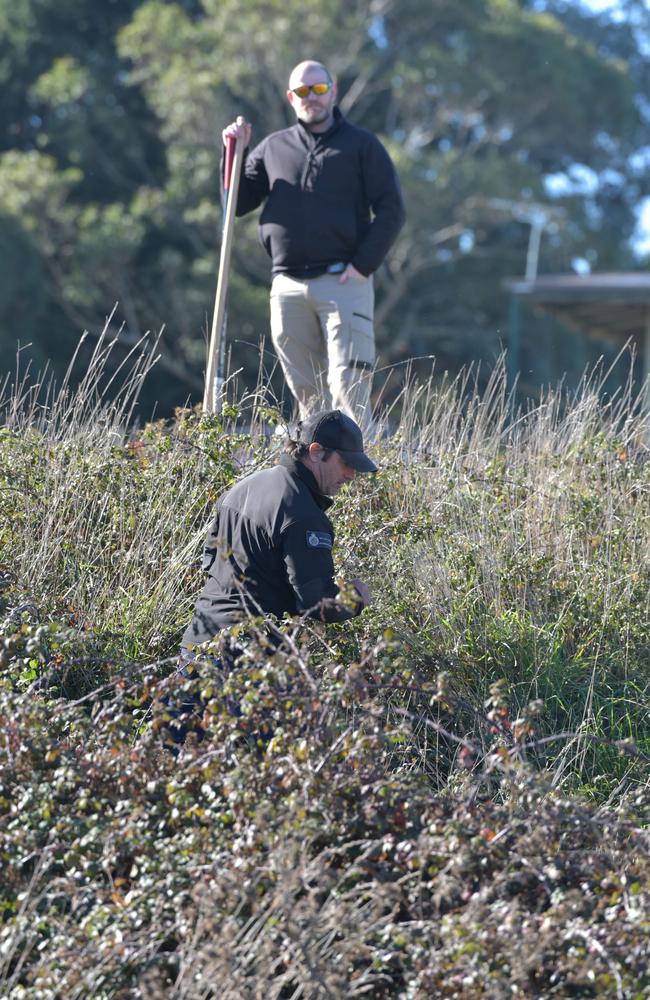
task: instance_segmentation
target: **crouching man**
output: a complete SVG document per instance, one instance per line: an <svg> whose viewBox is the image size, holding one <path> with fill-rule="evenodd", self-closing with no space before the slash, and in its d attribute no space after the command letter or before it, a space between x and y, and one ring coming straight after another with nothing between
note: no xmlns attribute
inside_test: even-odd
<svg viewBox="0 0 650 1000"><path fill-rule="evenodd" d="M345 601L336 599L340 589L335 582L333 560L334 528L326 512L339 490L359 473L377 472L377 467L365 453L361 428L339 409L320 412L299 424L296 438L287 440L286 453L275 467L254 472L226 492L220 500L205 543L202 565L208 577L195 606L193 617L183 637L181 649L181 673L186 676L199 646L249 616L299 614L322 622L342 622L361 613L371 600L368 586L357 577L349 581ZM184 727L178 726L174 742L184 741ZM353 601L347 594L351 589Z"/></svg>

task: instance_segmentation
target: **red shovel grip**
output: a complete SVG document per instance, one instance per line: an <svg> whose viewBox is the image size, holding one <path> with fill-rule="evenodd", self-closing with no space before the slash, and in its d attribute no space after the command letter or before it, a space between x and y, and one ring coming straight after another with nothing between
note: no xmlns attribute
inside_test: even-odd
<svg viewBox="0 0 650 1000"><path fill-rule="evenodd" d="M224 190L228 191L230 187L230 183L232 172L236 142L236 137L230 135L226 137L226 143L224 169Z"/></svg>

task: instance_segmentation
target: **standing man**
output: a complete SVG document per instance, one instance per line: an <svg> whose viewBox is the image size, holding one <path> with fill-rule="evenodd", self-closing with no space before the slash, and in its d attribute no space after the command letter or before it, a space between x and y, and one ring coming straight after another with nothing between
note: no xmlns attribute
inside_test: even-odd
<svg viewBox="0 0 650 1000"><path fill-rule="evenodd" d="M299 63L291 73L287 97L297 117L296 125L270 135L245 156L236 212L242 216L264 203L260 219L260 238L272 260L271 335L287 382L297 402L302 420L319 408L337 407L367 429L371 420L370 393L375 352L373 319L374 307L373 274L389 251L404 221L404 207L397 177L388 152L373 133L348 123L336 105L337 85L324 65L311 60ZM225 129L222 135L241 137L248 148L252 127L241 117Z"/></svg>

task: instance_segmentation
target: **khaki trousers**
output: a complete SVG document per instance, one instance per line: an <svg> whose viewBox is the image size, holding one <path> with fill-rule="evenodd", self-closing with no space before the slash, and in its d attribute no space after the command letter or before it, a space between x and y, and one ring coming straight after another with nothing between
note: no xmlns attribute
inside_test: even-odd
<svg viewBox="0 0 650 1000"><path fill-rule="evenodd" d="M327 275L301 280L284 275L276 275L272 282L270 307L272 340L288 385L298 404L301 419L320 409L338 408L357 421L364 431L371 426L371 409L370 394L375 353L373 320L374 308L374 291L372 277L339 283L339 275Z"/></svg>

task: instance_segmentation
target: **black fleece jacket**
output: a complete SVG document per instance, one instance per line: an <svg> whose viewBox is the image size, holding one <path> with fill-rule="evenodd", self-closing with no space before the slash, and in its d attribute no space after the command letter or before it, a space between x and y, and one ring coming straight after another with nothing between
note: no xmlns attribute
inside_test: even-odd
<svg viewBox="0 0 650 1000"><path fill-rule="evenodd" d="M325 511L333 502L319 491L315 478L303 463L287 456L275 467L256 472L246 477L225 493L218 503L216 516L208 532L204 549L203 567L208 577L182 641L183 647L191 646L211 640L219 632L250 615L271 614L276 616L302 614L328 622L344 621L363 611L362 600L353 609L334 599L338 593L332 557L334 529Z"/></svg>
<svg viewBox="0 0 650 1000"><path fill-rule="evenodd" d="M333 126L326 133L313 133L300 123L268 136L246 156L241 178L237 206L237 215L244 215L265 202L260 219L261 242L272 259L273 273L286 273L298 277L323 272L328 265L337 262L350 263L366 277L379 267L403 224L405 216L403 201L394 166L385 148L373 133L349 123L335 107Z"/></svg>

